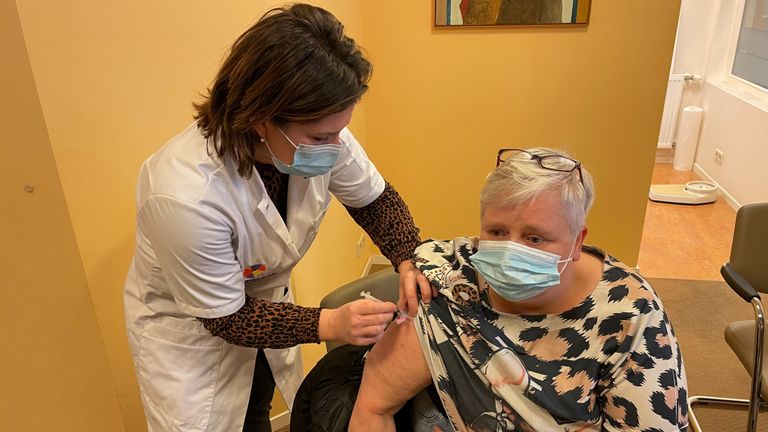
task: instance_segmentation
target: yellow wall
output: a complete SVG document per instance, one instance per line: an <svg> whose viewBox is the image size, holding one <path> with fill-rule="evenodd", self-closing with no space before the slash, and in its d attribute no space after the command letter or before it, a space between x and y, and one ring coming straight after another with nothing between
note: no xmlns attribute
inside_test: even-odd
<svg viewBox="0 0 768 432"><path fill-rule="evenodd" d="M406 199L425 237L449 238L479 233L479 192L485 174L494 167L496 150L501 147L562 146L580 158L596 177L597 202L588 221L591 231L587 241L601 246L630 265L636 264L680 1L658 0L639 2L593 0L589 24L585 27L543 27L433 28L432 1L418 2L398 0L383 2L363 2L363 23L366 33L366 47L374 63L374 77L366 104L369 153Z"/></svg>
<svg viewBox="0 0 768 432"><path fill-rule="evenodd" d="M3 132L3 155L0 159L0 191L4 209L0 220L2 244L1 250L3 299L0 303L0 325L3 347L0 363L0 431L124 431L114 386L71 222L69 216L35 86L14 0L0 0L0 50L3 54L2 83L3 102L0 106L0 128ZM24 191L27 184L33 186L32 194Z"/></svg>

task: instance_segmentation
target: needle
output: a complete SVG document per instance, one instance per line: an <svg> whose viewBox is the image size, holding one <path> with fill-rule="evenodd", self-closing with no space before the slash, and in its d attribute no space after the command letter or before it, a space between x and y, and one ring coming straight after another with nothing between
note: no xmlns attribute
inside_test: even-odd
<svg viewBox="0 0 768 432"><path fill-rule="evenodd" d="M400 323L409 318L410 318L407 313L398 309L394 313L393 319ZM366 299L371 300L377 302L381 302L383 301L375 297L368 291L361 291L360 296Z"/></svg>

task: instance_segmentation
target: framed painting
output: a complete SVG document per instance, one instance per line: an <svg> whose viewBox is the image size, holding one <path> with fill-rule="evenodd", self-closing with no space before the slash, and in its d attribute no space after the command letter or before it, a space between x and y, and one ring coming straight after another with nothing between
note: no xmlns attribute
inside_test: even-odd
<svg viewBox="0 0 768 432"><path fill-rule="evenodd" d="M525 25L584 25L588 23L589 13L591 0L435 0L435 26L442 27L465 26Z"/></svg>

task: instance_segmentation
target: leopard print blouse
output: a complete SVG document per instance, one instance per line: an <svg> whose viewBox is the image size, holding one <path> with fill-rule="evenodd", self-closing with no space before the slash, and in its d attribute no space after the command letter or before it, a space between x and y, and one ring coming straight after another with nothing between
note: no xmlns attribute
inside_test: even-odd
<svg viewBox="0 0 768 432"><path fill-rule="evenodd" d="M421 305L415 323L423 352L442 403L455 430L574 431L600 431L669 432L686 430L688 424L686 375L681 353L671 324L660 299L648 282L616 259L598 248L584 245L582 251L603 260L603 275L595 288L581 303L562 313L545 315L520 315L501 312L494 308L488 294L490 285L480 281L469 259L476 252L478 238L461 237L450 241L427 241L414 251L416 266L442 294L427 305Z"/></svg>
<svg viewBox="0 0 768 432"><path fill-rule="evenodd" d="M320 307L305 307L289 303L277 303L246 297L246 301L242 308L233 314L217 318L198 318L211 334L222 338L229 343L241 346L257 348L286 348L305 343L320 343L318 331ZM413 251L420 241L419 232L404 201L390 184L386 183L385 188L381 195L371 203L361 208L345 207L358 225L362 227L381 251L392 263L395 268L403 261L411 258ZM285 221L287 207L287 197L289 176L278 171L272 164L256 164L256 169L261 177L269 196Z"/></svg>

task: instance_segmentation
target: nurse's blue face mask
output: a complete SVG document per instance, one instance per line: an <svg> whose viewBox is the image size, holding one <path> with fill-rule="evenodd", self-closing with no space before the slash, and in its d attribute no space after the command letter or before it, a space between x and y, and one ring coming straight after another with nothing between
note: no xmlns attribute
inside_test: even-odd
<svg viewBox="0 0 768 432"><path fill-rule="evenodd" d="M325 174L331 170L335 164L339 156L341 144L326 143L328 144L315 144L309 145L300 143L298 146L288 137L280 127L277 128L281 133L295 149L293 161L292 165L287 165L275 156L265 138L261 139L266 145L271 155L273 163L279 171L286 174L299 176L307 178Z"/></svg>
<svg viewBox="0 0 768 432"><path fill-rule="evenodd" d="M560 283L560 275L565 268L558 270L558 264L571 262L573 253L573 247L570 255L566 260L557 255L510 241L479 240L478 251L469 258L476 269L486 280L490 285L492 289L505 299L512 302L526 300L544 292L547 288Z"/></svg>

